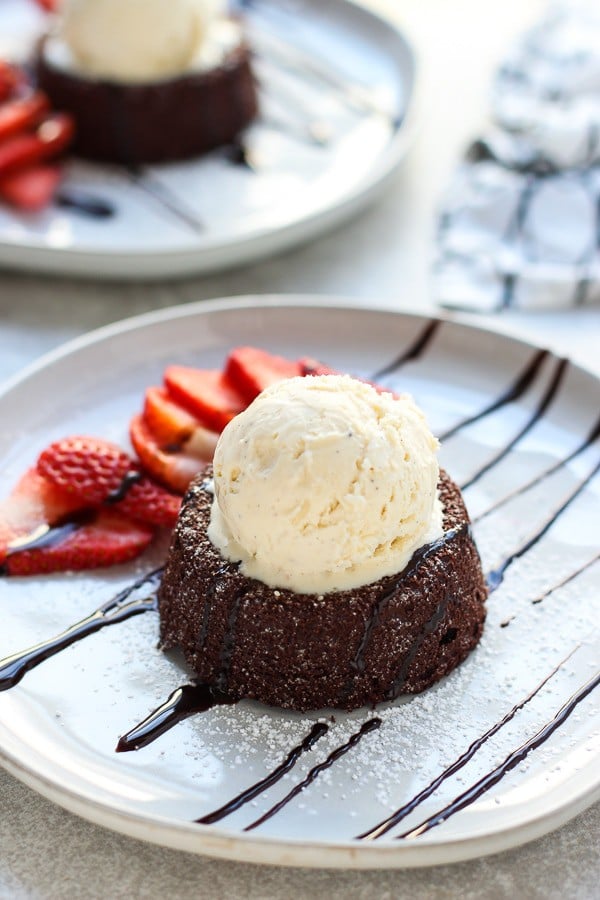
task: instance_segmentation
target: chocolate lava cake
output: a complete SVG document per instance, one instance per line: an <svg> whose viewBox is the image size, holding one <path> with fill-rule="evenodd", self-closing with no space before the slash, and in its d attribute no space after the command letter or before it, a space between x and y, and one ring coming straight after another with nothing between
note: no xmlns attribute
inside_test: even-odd
<svg viewBox="0 0 600 900"><path fill-rule="evenodd" d="M169 162L196 156L233 141L257 114L257 92L250 61L250 50L243 41L229 51L219 66L201 71L189 71L179 76L148 83L123 83L89 76L54 65L45 52L45 40L41 41L37 55L36 68L38 86L49 96L54 107L72 113L76 123L75 152L81 156L99 161L123 163L128 165Z"/></svg>
<svg viewBox="0 0 600 900"><path fill-rule="evenodd" d="M483 628L487 591L476 547L471 536L468 516L460 491L445 472L440 472L439 493L443 508L443 537L417 551L403 571L358 588L322 595L276 590L239 572L237 564L226 561L207 537L213 493L210 470L192 483L185 497L172 542L159 594L162 649L180 647L197 679L227 693L232 699L253 698L269 705L302 711L328 707L348 710L424 690L460 664L479 641Z"/></svg>

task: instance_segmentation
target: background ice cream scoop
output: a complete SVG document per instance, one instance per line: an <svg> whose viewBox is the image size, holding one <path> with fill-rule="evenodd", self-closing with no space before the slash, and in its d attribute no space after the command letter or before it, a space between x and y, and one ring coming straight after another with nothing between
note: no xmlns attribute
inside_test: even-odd
<svg viewBox="0 0 600 900"><path fill-rule="evenodd" d="M345 375L290 379L270 387L228 425L218 443L214 457L215 495L208 537L227 559L241 560L241 571L274 587L283 587L299 592L322 593L361 586L403 569L416 548L441 533L441 510L437 494L439 471L436 455L438 443L429 430L423 415L408 396L397 399Z"/></svg>
<svg viewBox="0 0 600 900"><path fill-rule="evenodd" d="M171 76L185 71L191 63L210 23L222 5L212 0L103 0L67 0L62 14L61 33L76 61L83 69L97 76L123 81L141 81Z"/></svg>

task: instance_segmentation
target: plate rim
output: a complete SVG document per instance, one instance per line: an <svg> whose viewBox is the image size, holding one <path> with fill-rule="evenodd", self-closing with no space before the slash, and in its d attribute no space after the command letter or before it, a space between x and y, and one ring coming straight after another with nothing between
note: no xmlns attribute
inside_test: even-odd
<svg viewBox="0 0 600 900"><path fill-rule="evenodd" d="M198 244L163 250L140 249L121 251L118 247L105 250L85 244L80 246L50 247L41 242L32 244L13 243L0 238L0 264L16 271L30 266L32 270L67 274L77 277L93 276L104 280L131 279L147 281L234 269L253 261L282 252L286 249L310 241L351 217L380 193L397 170L417 133L423 88L419 55L400 24L376 9L366 6L359 0L336 0L341 9L350 7L353 15L363 16L386 28L403 46L411 65L412 83L408 92L402 120L368 171L352 188L336 201L283 226L261 227L250 235L217 242L204 248Z"/></svg>
<svg viewBox="0 0 600 900"><path fill-rule="evenodd" d="M473 835L448 840L422 839L417 844L308 841L300 838L260 837L217 826L198 830L189 823L167 817L135 813L114 803L90 798L64 784L60 769L57 777L23 760L11 744L12 735L0 724L0 736L5 735L0 751L0 763L8 772L52 802L95 823L132 837L180 850L240 861L275 865L317 868L325 867L359 869L424 867L461 861L500 852L533 840L559 827L600 799L600 778L594 783L581 776L592 768L590 764L574 772L568 779L569 790L564 792L565 802L538 812L516 824L510 823ZM538 348L539 344L489 327L473 324L469 316L438 314L433 311L400 310L369 303L368 299L294 294L283 294L225 297L174 306L129 317L96 329L62 344L29 365L0 385L0 399L62 359L82 351L87 347L142 328L180 319L192 319L213 313L253 309L268 309L357 311L376 316L383 314L399 320L435 320L489 335L530 348ZM587 367L573 365L600 383L600 376ZM50 771L56 765L50 760Z"/></svg>

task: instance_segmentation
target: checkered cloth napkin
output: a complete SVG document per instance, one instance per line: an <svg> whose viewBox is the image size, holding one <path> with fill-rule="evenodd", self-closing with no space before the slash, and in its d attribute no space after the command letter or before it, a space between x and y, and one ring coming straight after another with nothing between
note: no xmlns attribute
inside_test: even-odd
<svg viewBox="0 0 600 900"><path fill-rule="evenodd" d="M600 302L600 0L552 6L543 21L522 37L498 71L492 89L493 127L469 147L444 199L439 222L434 269L434 289L437 300L445 306L488 312L508 308L563 308Z"/></svg>

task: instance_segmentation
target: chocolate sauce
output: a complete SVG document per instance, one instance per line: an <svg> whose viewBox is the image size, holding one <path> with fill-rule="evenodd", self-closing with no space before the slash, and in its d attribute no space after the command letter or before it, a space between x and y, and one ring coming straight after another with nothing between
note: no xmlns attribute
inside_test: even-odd
<svg viewBox="0 0 600 900"><path fill-rule="evenodd" d="M259 818L244 828L244 831L251 831L259 826L276 814L308 786L324 771L329 768L340 758L360 742L365 735L379 728L383 721L375 716L362 725L359 731L352 735L348 741L330 753L326 760L312 768L304 779L293 788L283 799L273 806Z"/></svg>
<svg viewBox="0 0 600 900"><path fill-rule="evenodd" d="M535 605L540 603L547 597L568 584L595 564L600 561L600 555L596 555L596 556L581 566L574 572L564 579L558 584L547 590L532 600L531 603Z"/></svg>
<svg viewBox="0 0 600 900"><path fill-rule="evenodd" d="M157 569L144 576L120 592L112 599L85 618L54 637L29 648L0 660L0 691L8 690L18 684L26 673L47 659L86 636L95 632L108 625L123 621L133 616L156 608L156 599L155 595L136 600L128 599L135 591L147 584L156 585L162 573L162 569Z"/></svg>
<svg viewBox="0 0 600 900"><path fill-rule="evenodd" d="M460 486L461 490L465 490L473 485L486 473L506 456L514 447L533 427L539 421L554 398L560 386L568 365L568 360L559 358L552 378L534 411L525 424L519 431L504 447L501 451L494 456L465 482Z"/></svg>
<svg viewBox="0 0 600 900"><path fill-rule="evenodd" d="M535 687L531 693L521 700L501 719L497 722L480 737L473 741L466 751L462 754L427 786L388 817L373 828L357 836L357 839L372 840L380 837L390 830L407 816L438 789L442 783L464 767L481 747L506 724L512 720L516 714L534 698L547 683L564 665L579 648L579 644Z"/></svg>
<svg viewBox="0 0 600 900"><path fill-rule="evenodd" d="M230 605L225 633L223 639L223 643L220 662L219 672L216 679L219 689L226 692L228 688L229 675L235 644L235 634L239 612L243 601L249 589L245 587L240 589L231 601Z"/></svg>
<svg viewBox="0 0 600 900"><path fill-rule="evenodd" d="M411 839L419 836L432 829L477 800L506 775L510 771L527 757L531 751L543 744L569 717L581 701L591 693L600 683L600 671L564 703L554 717L531 738L509 754L503 762L438 812L410 830L398 836L398 839Z"/></svg>
<svg viewBox="0 0 600 900"><path fill-rule="evenodd" d="M175 725L191 715L207 711L216 706L236 703L237 700L208 685L200 684L187 684L177 688L164 703L151 713L139 724L119 738L116 748L116 752L125 752L137 750L151 743Z"/></svg>
<svg viewBox="0 0 600 900"><path fill-rule="evenodd" d="M484 408L480 412L462 420L438 437L442 441L447 440L463 428L476 422L522 396L534 381L544 361L549 355L549 351L541 350L536 352L532 359L518 378L499 398Z"/></svg>
<svg viewBox="0 0 600 900"><path fill-rule="evenodd" d="M58 207L72 210L87 217L100 220L111 218L116 214L116 210L114 206L104 199L83 193L85 192L71 188L63 188L55 197L54 202Z"/></svg>
<svg viewBox="0 0 600 900"><path fill-rule="evenodd" d="M597 474L600 469L600 461L588 475L567 497L540 529L530 536L523 545L512 553L493 570L487 574L486 580L490 594L500 586L507 570L513 562L524 555L544 536L559 517L582 492Z"/></svg>
<svg viewBox="0 0 600 900"><path fill-rule="evenodd" d="M222 807L196 820L200 824L212 824L229 815L270 787L278 781L293 768L302 754L312 749L317 740L327 733L328 725L318 722L313 727L309 733L300 744L293 748L283 762L265 778L243 791Z"/></svg>
<svg viewBox="0 0 600 900"><path fill-rule="evenodd" d="M441 324L441 320L430 320L413 343L394 360L370 376L371 380L376 381L381 378L392 373L408 362L420 357L426 349L434 337Z"/></svg>
<svg viewBox="0 0 600 900"><path fill-rule="evenodd" d="M170 189L170 188L156 177L151 177L149 173L137 167L128 166L126 173L132 182L141 190L150 196L172 215L181 222L196 233L204 233L206 229L204 224L192 210L188 209Z"/></svg>
<svg viewBox="0 0 600 900"><path fill-rule="evenodd" d="M381 613L397 594L405 582L415 574L423 562L459 536L470 533L468 522L447 532L437 540L421 547L414 553L406 567L388 590L375 603L365 624L364 632L351 665L352 669L359 674L364 671L366 663L366 655L374 632L380 621ZM397 696L405 680L409 668L422 642L438 625L446 611L448 599L444 598L429 621L424 625L421 633L403 660L400 671L389 691L389 698L392 699ZM353 685L353 679L351 676L342 693L342 698L346 698L351 692Z"/></svg>
<svg viewBox="0 0 600 900"><path fill-rule="evenodd" d="M552 466L533 478L528 482L510 492L472 520L473 525L481 521L493 512L502 507L512 499L517 496L521 495L557 471L565 466L591 446L600 436L600 419L598 421L586 439L565 457L558 461Z"/></svg>
<svg viewBox="0 0 600 900"><path fill-rule="evenodd" d="M105 504L110 505L115 504L123 500L133 485L140 482L142 478L142 474L140 471L132 470L127 473L123 478L118 488L108 494L104 501Z"/></svg>
<svg viewBox="0 0 600 900"><path fill-rule="evenodd" d="M254 173L257 171L256 161L248 145L239 139L229 144L225 149L225 154L228 161L235 165L246 169Z"/></svg>
<svg viewBox="0 0 600 900"><path fill-rule="evenodd" d="M15 540L9 544L6 556L9 557L14 554L26 551L51 548L58 545L84 526L93 522L97 515L94 510L84 510L76 513L72 513L62 519L52 526L44 525L34 531L31 535ZM9 574L7 571L2 574Z"/></svg>

